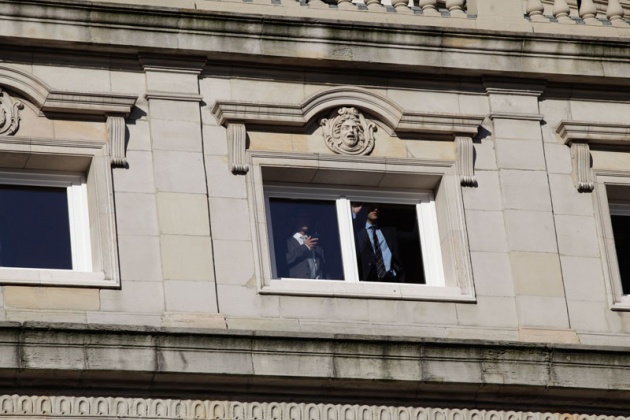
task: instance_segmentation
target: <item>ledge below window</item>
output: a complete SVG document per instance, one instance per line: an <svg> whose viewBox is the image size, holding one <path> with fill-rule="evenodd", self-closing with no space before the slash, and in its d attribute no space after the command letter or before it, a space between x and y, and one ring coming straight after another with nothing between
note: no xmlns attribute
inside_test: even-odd
<svg viewBox="0 0 630 420"><path fill-rule="evenodd" d="M110 280L106 280L104 272L85 272L66 270L42 269L18 268L0 267L0 284L36 285L78 286L107 287L118 287Z"/></svg>
<svg viewBox="0 0 630 420"><path fill-rule="evenodd" d="M418 284L362 282L352 283L342 281L286 279L280 280L268 280L268 284L260 289L260 294L332 297L359 298L429 301L441 301L475 303L476 297L462 293L459 287L437 287Z"/></svg>

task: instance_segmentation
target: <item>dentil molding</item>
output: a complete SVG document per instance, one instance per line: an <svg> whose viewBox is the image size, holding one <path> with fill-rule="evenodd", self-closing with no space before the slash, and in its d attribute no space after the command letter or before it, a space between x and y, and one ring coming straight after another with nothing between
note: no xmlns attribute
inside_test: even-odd
<svg viewBox="0 0 630 420"><path fill-rule="evenodd" d="M364 420L436 420L440 419L475 420L564 420L568 419L591 420L624 420L630 417L591 415L575 413L558 413L423 407L358 405L314 403L250 402L199 400L157 399L110 397L40 396L8 395L0 395L0 415L7 416L41 417L56 418L66 417L79 418L125 418L201 420L227 419L234 420L339 420L345 419Z"/></svg>

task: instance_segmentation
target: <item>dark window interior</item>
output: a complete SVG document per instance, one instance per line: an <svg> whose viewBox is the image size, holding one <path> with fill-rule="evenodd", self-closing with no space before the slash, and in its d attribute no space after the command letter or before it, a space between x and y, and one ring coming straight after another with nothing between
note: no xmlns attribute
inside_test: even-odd
<svg viewBox="0 0 630 420"><path fill-rule="evenodd" d="M63 269L72 269L71 245L67 193L65 188L0 185L0 266L9 267Z"/></svg>
<svg viewBox="0 0 630 420"><path fill-rule="evenodd" d="M393 264L399 267L392 276L389 277L384 281L425 284L424 270L421 251L416 209L414 205L390 204L377 203L371 204L367 203L362 205L361 209L354 219L354 225L358 267L360 281L380 281L374 277L376 271L372 269L373 261L364 261L372 258L372 251L365 252L366 247L371 245L366 242L366 222L370 208L375 206L379 208L377 224L386 233L387 241L392 242L387 245L391 248Z"/></svg>
<svg viewBox="0 0 630 420"><path fill-rule="evenodd" d="M270 244L273 248L275 259L275 267L274 278L317 278L333 280L344 280L338 219L335 200L315 200L276 198L269 198L271 224L270 229L273 240ZM373 248L366 236L367 232L365 228L371 204L352 202L363 206L352 218L355 247L360 281L369 281L424 284L425 281L416 209L415 205L390 204L378 203L379 210L378 225L385 238L392 256L389 276L379 278L374 270L375 260ZM292 235L303 229L307 225L307 235L318 239L316 255L307 254ZM319 276L315 276L312 270L309 277L309 264L324 268ZM312 262L305 261L311 257ZM299 252L299 258L295 255Z"/></svg>
<svg viewBox="0 0 630 420"><path fill-rule="evenodd" d="M298 224L309 223L308 236L318 237L318 246L323 252L325 263L323 269L323 278L333 280L344 280L336 207L334 201L289 199L279 198L270 198L271 228L273 235L273 246L275 254L276 269L275 278L286 277L293 277L304 278L306 276L290 275L290 268L287 262L287 249L291 245L287 242L295 240L291 237L296 233Z"/></svg>
<svg viewBox="0 0 630 420"><path fill-rule="evenodd" d="M620 272L623 294L630 294L630 216L612 215L611 217L617 257Z"/></svg>

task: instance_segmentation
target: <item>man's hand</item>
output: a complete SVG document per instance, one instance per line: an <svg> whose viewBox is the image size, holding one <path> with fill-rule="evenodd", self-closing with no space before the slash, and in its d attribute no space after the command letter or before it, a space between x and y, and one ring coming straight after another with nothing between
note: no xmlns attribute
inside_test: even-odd
<svg viewBox="0 0 630 420"><path fill-rule="evenodd" d="M310 236L309 236L304 240L304 244L310 249L308 250L312 250L317 246L318 240L318 238L313 238Z"/></svg>

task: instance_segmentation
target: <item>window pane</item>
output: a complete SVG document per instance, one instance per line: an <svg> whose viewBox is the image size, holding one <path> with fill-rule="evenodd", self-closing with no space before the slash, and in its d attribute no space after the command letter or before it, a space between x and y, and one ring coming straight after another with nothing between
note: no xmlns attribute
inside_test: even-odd
<svg viewBox="0 0 630 420"><path fill-rule="evenodd" d="M630 294L630 258L627 257L630 255L630 217L626 216L612 215L611 217L616 251L622 284L623 294Z"/></svg>
<svg viewBox="0 0 630 420"><path fill-rule="evenodd" d="M370 281L408 283L425 283L416 208L414 205L387 204L378 203L376 204L351 202L356 252L360 281ZM378 247L374 245L374 234L376 234ZM382 256L379 262L379 252Z"/></svg>
<svg viewBox="0 0 630 420"><path fill-rule="evenodd" d="M336 206L334 201L306 200L296 200L280 198L270 198L271 232L270 244L272 248L275 262L274 277L344 280L343 273ZM311 244L312 250L307 246Z"/></svg>
<svg viewBox="0 0 630 420"><path fill-rule="evenodd" d="M9 267L64 269L72 269L70 233L67 198L67 190L63 188L21 186L10 185L0 185L0 266Z"/></svg>

